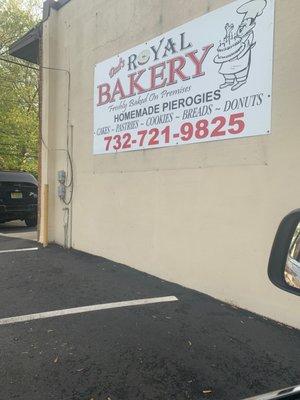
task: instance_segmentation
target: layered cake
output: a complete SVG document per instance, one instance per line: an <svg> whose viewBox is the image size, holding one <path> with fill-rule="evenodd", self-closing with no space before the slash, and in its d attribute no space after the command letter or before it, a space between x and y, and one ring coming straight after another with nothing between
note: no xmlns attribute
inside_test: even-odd
<svg viewBox="0 0 300 400"><path fill-rule="evenodd" d="M226 42L222 42L218 47L217 52L218 50L218 57L221 59L228 59L233 57L233 56L238 54L243 46L243 44L241 38L237 36L236 36Z"/></svg>
<svg viewBox="0 0 300 400"><path fill-rule="evenodd" d="M231 32L235 29L233 24L226 24L225 28L226 32L226 35L223 40L217 48L219 61L220 60L222 60L231 59L238 55L241 51L244 45L240 36L239 36L235 33Z"/></svg>

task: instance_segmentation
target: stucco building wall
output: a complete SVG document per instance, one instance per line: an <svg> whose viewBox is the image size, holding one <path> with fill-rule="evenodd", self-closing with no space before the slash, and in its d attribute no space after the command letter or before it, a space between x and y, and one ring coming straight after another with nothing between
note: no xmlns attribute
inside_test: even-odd
<svg viewBox="0 0 300 400"><path fill-rule="evenodd" d="M95 64L230 2L229 0L72 0L58 11L52 10L49 19L44 23L43 46L43 65L70 70L71 79L68 102L68 73L61 71L44 71L43 86L43 136L50 150L43 150L43 183L49 183L50 192L49 221L49 239L60 244L65 242L65 207L58 198L56 176L58 170L67 168L66 152L53 150L66 148L68 112L70 123L69 131L74 169L74 194L70 211L68 240L72 247L111 259L200 291L258 313L300 328L300 298L279 290L270 283L267 276L267 267L270 250L280 220L293 209L299 208L300 191L299 178L300 156L300 138L298 118L300 103L298 75L300 68L300 54L298 50L300 5L299 0L276 0L272 120L272 135L108 155L93 156L93 77Z"/></svg>

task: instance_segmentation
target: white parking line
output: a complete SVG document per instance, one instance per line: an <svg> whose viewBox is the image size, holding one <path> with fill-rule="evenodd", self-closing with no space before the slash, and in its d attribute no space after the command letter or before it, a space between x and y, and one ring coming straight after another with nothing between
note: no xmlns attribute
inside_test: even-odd
<svg viewBox="0 0 300 400"><path fill-rule="evenodd" d="M18 252L31 251L35 251L39 249L38 247L33 247L35 248L24 248L18 249L2 250L1 249L0 254L3 253L9 253Z"/></svg>
<svg viewBox="0 0 300 400"><path fill-rule="evenodd" d="M101 310L117 308L135 306L151 304L178 301L178 298L174 296L165 296L167 297L162 297L142 299L109 303L81 307L66 309L52 311L39 313L13 317L0 319L0 325L5 325L34 320L43 319L54 317L62 316L72 314L84 313Z"/></svg>

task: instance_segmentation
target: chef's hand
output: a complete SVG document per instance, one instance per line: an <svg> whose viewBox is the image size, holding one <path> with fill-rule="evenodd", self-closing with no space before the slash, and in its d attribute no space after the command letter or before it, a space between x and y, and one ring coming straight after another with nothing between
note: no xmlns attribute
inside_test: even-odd
<svg viewBox="0 0 300 400"><path fill-rule="evenodd" d="M244 48L241 52L237 57L237 59L240 59L241 58L256 45L256 42L252 43L251 45L249 41L245 44L244 43Z"/></svg>

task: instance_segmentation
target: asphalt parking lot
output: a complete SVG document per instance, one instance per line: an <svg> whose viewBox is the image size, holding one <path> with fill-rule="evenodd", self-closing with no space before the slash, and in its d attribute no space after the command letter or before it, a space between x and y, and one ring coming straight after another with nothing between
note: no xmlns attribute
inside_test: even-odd
<svg viewBox="0 0 300 400"><path fill-rule="evenodd" d="M27 240L33 240L33 241L37 240L37 233L36 228L30 228L26 226L25 222L21 221L11 221L13 222L3 223L5 224L0 224L0 239L1 237L14 238L21 238Z"/></svg>
<svg viewBox="0 0 300 400"><path fill-rule="evenodd" d="M159 279L105 259L52 245L44 249L16 252L2 252L7 250L30 248L37 246L35 242L1 234L0 239L0 337L1 399L41 400L167 400L202 399L225 400L239 399L299 383L300 379L300 332L242 310L237 309L202 294ZM173 296L178 300L148 304L125 306L91 311L88 306ZM45 318L39 315L36 320L29 320L37 313L77 308L86 306L85 312L81 312ZM20 322L14 317L28 315L27 320Z"/></svg>

